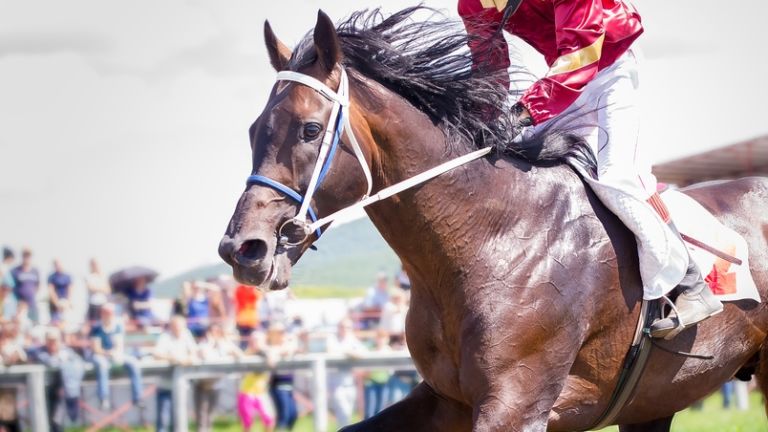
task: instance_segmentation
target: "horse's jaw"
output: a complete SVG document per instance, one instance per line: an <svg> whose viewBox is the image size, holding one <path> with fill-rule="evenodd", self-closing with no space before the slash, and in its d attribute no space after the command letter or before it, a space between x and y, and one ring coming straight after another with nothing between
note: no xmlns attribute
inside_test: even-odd
<svg viewBox="0 0 768 432"><path fill-rule="evenodd" d="M243 284L256 287L262 291L271 291L284 289L289 286L293 266L299 257L293 260L289 257L287 253L284 252L273 255L270 264L265 268L257 269L253 267L246 266L235 263L231 264L234 278L239 282Z"/></svg>

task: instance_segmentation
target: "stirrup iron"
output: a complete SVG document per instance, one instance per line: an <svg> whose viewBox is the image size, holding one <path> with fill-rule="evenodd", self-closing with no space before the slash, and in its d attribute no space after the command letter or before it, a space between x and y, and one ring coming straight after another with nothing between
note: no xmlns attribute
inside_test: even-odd
<svg viewBox="0 0 768 432"><path fill-rule="evenodd" d="M680 319L680 315L678 310L674 302L666 295L661 297L666 304L672 309L666 316L660 318L660 319L670 318L674 313L674 318L671 318L677 321L677 327L669 331L663 338L665 340L670 340L674 338L683 331L686 327L685 323ZM653 338L652 334L649 335Z"/></svg>

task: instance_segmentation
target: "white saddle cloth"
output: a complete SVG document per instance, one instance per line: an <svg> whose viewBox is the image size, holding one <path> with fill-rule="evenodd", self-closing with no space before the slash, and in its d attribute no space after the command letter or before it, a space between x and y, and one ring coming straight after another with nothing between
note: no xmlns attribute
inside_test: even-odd
<svg viewBox="0 0 768 432"><path fill-rule="evenodd" d="M696 201L688 196L678 191L670 190L661 195L670 212L675 223L680 232L726 254L742 260L741 265L734 264L694 245L686 244L691 257L698 266L706 280L721 301L731 301L749 299L760 302L760 295L750 272L748 247L743 237L731 229L725 226Z"/></svg>

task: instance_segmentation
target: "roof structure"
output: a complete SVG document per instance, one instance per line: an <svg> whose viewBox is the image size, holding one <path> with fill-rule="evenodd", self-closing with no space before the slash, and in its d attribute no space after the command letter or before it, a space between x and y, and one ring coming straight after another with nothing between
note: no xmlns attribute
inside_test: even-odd
<svg viewBox="0 0 768 432"><path fill-rule="evenodd" d="M659 181L680 186L685 186L690 184L708 180L725 179L756 175L768 176L768 134L756 138L658 164L652 168Z"/></svg>

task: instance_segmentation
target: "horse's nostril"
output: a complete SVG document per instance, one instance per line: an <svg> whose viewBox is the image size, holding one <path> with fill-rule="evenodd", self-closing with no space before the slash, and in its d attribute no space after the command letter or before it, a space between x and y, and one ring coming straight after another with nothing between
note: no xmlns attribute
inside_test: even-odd
<svg viewBox="0 0 768 432"><path fill-rule="evenodd" d="M268 247L265 241L258 239L254 239L252 240L248 240L243 243L242 244L238 251L238 255L248 260L254 261L261 260L265 258L267 254Z"/></svg>

